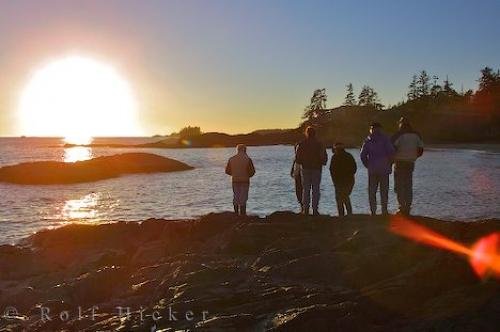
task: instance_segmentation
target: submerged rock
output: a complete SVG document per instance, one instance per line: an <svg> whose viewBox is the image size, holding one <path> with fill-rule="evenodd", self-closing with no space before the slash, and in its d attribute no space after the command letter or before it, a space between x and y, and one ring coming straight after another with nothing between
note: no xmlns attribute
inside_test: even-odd
<svg viewBox="0 0 500 332"><path fill-rule="evenodd" d="M70 163L53 161L41 161L17 164L0 168L0 182L7 182L17 184L45 185L50 184L61 184L89 182L116 177L127 174L144 173L171 172L189 170L194 168L179 161L153 154L141 153L126 153L116 155L99 157L88 160Z"/></svg>
<svg viewBox="0 0 500 332"><path fill-rule="evenodd" d="M0 319L0 329L16 331L81 330L163 331L192 329L206 331L295 331L368 330L381 331L472 330L493 331L500 325L500 285L496 279L479 280L475 275L466 260L456 255L410 242L391 233L388 229L388 219L359 215L343 219L328 217L308 218L288 212L279 212L264 218L252 217L242 220L229 213L213 214L190 221L170 221L150 219L141 223L125 222L95 226L87 225L72 225L53 230L42 231L23 241L21 246L0 246L0 310L14 306L22 319ZM499 230L499 220L470 223L441 221L417 216L414 220L462 243L472 243L480 237ZM40 308L50 308L51 321L41 321ZM58 315L67 310L69 319L61 320Z"/></svg>

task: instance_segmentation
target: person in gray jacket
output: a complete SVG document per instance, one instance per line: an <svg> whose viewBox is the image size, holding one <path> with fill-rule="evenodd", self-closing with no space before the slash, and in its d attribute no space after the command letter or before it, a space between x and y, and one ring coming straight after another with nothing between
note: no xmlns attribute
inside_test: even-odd
<svg viewBox="0 0 500 332"><path fill-rule="evenodd" d="M413 174L415 162L423 153L423 142L420 134L414 131L410 123L406 118L402 117L399 121L399 131L393 136L391 140L396 150L396 153L394 159L394 182L399 208L398 213L409 216L413 198Z"/></svg>
<svg viewBox="0 0 500 332"><path fill-rule="evenodd" d="M242 144L237 144L237 154L230 158L226 166L225 173L232 177L233 201L234 212L238 215L245 216L246 214L246 205L248 198L250 179L255 173L255 170L252 159L246 154L246 146Z"/></svg>

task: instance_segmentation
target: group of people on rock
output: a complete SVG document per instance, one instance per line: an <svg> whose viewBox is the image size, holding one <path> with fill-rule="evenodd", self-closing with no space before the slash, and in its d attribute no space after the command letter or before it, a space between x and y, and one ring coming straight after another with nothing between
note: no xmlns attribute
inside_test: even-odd
<svg viewBox="0 0 500 332"><path fill-rule="evenodd" d="M413 173L415 162L423 153L423 142L421 137L412 127L410 123L406 118L402 117L398 122L399 128L398 132L390 138L383 133L381 123L375 122L370 125L369 134L361 147L360 158L368 173L368 194L371 214L375 216L377 212L377 202L376 193L380 192L381 211L384 216L388 214L389 177L394 166L394 187L399 205L398 213L406 215L410 214L413 195ZM307 127L305 131L305 139L295 146L295 156L290 174L295 181L295 193L303 215L309 215L311 206L313 216L319 215L320 187L323 167L327 164L328 155L324 146L317 138L316 131L313 127ZM357 165L352 155L346 151L343 143L337 142L334 146L329 169L335 190L335 197L339 216L352 215L350 196L354 187ZM246 146L240 143L237 147L237 154L229 158L225 172L232 177L233 198L234 212L239 215L246 215L246 205L248 198L250 179L255 173L253 162L246 152Z"/></svg>

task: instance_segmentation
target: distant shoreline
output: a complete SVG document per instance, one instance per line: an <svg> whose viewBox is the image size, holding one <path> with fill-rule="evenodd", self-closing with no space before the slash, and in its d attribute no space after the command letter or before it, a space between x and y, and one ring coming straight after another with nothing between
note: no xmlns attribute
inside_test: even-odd
<svg viewBox="0 0 500 332"><path fill-rule="evenodd" d="M226 148L235 147L236 145L195 146L183 145L167 145L155 143L137 144L118 144L88 144L84 145L74 144L66 144L62 147L68 148L75 147L102 148L141 148L176 149L210 148ZM500 143L490 142L486 142L482 143L434 143L426 144L426 148L431 149L456 149L477 150L500 153ZM295 143L274 143L272 144L260 144L256 145L246 144L251 147L278 146L276 145L291 146ZM362 145L347 145L348 148L360 148Z"/></svg>

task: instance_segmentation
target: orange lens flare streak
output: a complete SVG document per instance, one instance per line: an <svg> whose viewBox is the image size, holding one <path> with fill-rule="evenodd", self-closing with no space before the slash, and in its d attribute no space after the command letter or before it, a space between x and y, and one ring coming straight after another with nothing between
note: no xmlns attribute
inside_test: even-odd
<svg viewBox="0 0 500 332"><path fill-rule="evenodd" d="M448 238L424 226L418 224L408 219L401 216L396 216L391 219L390 230L394 233L420 243L431 246L443 249L463 255L469 258L472 266L478 276L483 277L490 273L497 277L500 277L500 257L498 253L498 247L500 244L500 232L493 233L482 238L470 248L462 244Z"/></svg>

